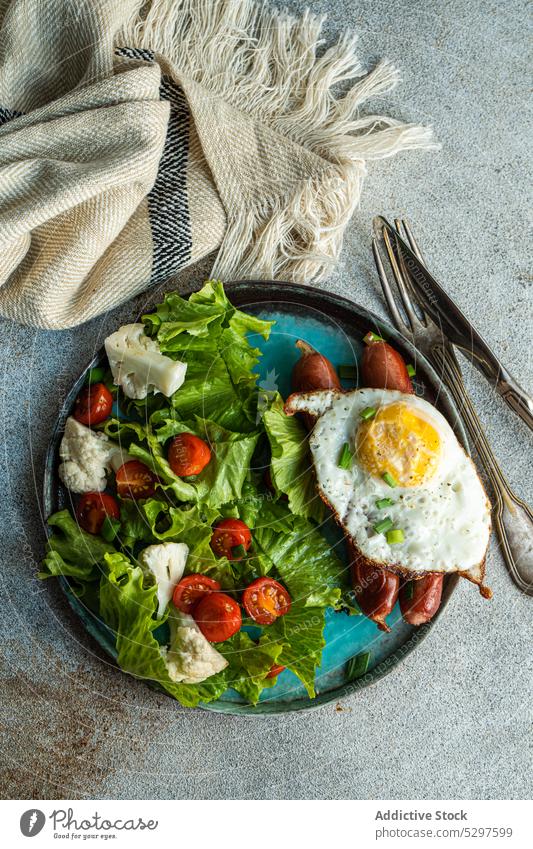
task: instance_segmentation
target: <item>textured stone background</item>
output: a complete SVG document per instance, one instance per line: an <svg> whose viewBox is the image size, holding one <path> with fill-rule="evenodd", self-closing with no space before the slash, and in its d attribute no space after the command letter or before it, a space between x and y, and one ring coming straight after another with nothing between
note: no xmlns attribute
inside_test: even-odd
<svg viewBox="0 0 533 849"><path fill-rule="evenodd" d="M135 314L143 299L69 333L36 332L4 322L1 329L3 460L1 570L2 650L3 797L80 798L527 798L531 714L531 600L521 597L510 581L494 543L488 563L488 579L495 592L493 602L484 602L467 583L456 592L443 620L421 647L379 685L352 696L338 712L333 705L304 714L261 719L235 718L182 709L107 665L75 620L52 581L43 586L32 577L44 546L39 502L44 452L62 394L112 327ZM371 109L433 124L444 147L439 154L410 154L370 167L362 205L348 231L342 262L327 286L383 313L369 247L370 222L374 213L409 215L434 269L521 382L533 392L531 365L531 314L526 263L527 191L525 1L322 0L312 3L313 11L330 13L325 33L332 37L348 24L360 33L360 56L368 64L385 55L400 63L404 82L392 95ZM468 367L468 385L501 463L517 490L532 501L531 435L505 408L482 379ZM210 266L188 273L186 282L200 282ZM306 5L296 0L285 5L298 12Z"/></svg>

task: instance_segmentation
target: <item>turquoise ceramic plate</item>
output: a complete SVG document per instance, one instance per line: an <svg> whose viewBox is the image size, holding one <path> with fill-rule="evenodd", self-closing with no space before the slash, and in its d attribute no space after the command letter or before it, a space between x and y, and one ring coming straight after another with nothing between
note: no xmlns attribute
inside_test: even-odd
<svg viewBox="0 0 533 849"><path fill-rule="evenodd" d="M468 450L465 434L456 410L432 367L407 341L378 317L350 301L316 289L285 283L263 282L242 282L225 287L233 303L246 311L276 322L268 343L257 337L250 340L264 351L260 367L260 384L269 389L277 388L285 398L289 394L291 368L298 358L295 341L304 339L336 364L359 362L362 346L361 339L370 329L387 338L404 356L406 361L416 365L416 391L440 409L456 432L458 438ZM236 692L228 690L220 700L206 705L206 709L225 713L257 715L307 709L334 701L379 680L420 643L440 616L458 580L454 575L446 579L440 612L431 624L417 629L403 622L397 606L390 618L391 633L383 633L367 618L328 611L325 634L326 644L316 679L317 698L310 700L298 679L287 670L281 674L275 687L265 691L256 708L245 704ZM58 449L65 420L88 370L105 357L103 351L84 371L70 392L56 425L47 456L44 490L44 509L46 516L69 503L69 497L57 478ZM90 634L112 658L116 657L113 635L71 592L67 580L61 579L62 587L72 607ZM352 682L347 678L347 666L350 658L369 651L371 656L366 674ZM345 383L346 388L355 388L355 383Z"/></svg>

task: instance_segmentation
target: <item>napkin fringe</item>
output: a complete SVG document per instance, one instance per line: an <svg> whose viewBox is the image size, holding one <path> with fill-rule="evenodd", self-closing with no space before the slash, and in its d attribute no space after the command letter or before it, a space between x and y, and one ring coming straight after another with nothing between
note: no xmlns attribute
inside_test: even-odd
<svg viewBox="0 0 533 849"><path fill-rule="evenodd" d="M389 60L380 61L370 73L365 73L355 52L357 35L347 31L338 42L320 54L324 42L321 32L325 18L307 11L299 18L252 0L152 0L148 8L142 0L117 36L117 42L163 54L183 75L325 160L323 172L298 182L265 207L261 204L235 214L227 209L228 227L213 273L226 277L245 276L280 277L300 281L320 280L328 274L340 255L344 230L358 202L366 169L364 161L384 158L408 149L438 149L431 128L405 124L381 115L360 116L359 109L368 98L390 92L399 81L399 72Z"/></svg>

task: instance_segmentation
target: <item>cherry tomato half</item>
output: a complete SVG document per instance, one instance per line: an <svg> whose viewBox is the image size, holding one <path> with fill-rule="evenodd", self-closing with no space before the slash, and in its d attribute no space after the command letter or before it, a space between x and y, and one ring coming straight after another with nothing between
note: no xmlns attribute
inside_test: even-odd
<svg viewBox="0 0 533 849"><path fill-rule="evenodd" d="M270 670L266 676L266 678L272 678L277 677L280 673L284 671L286 667L285 666L277 665L273 665Z"/></svg>
<svg viewBox="0 0 533 849"><path fill-rule="evenodd" d="M171 443L168 452L168 461L173 472L177 475L182 477L185 476L198 475L209 463L211 459L211 450L205 441L191 433L182 433L175 437Z"/></svg>
<svg viewBox="0 0 533 849"><path fill-rule="evenodd" d="M116 481L117 491L120 497L127 498L135 500L148 498L154 495L158 478L145 464L138 460L131 460L120 466L116 473Z"/></svg>
<svg viewBox="0 0 533 849"><path fill-rule="evenodd" d="M232 551L242 545L246 552L250 548L251 542L251 532L247 525L239 519L228 518L220 521L214 527L210 545L215 555L220 557L224 556L233 561L241 560L242 556Z"/></svg>
<svg viewBox="0 0 533 849"><path fill-rule="evenodd" d="M239 631L242 623L242 617L240 608L237 602L228 595L220 592L214 592L206 595L199 601L194 610L194 618L199 628L209 642L223 642Z"/></svg>
<svg viewBox="0 0 533 849"><path fill-rule="evenodd" d="M252 582L244 591L242 601L246 611L251 618L260 625L271 625L279 616L283 616L290 610L291 600L288 592L281 584L269 577L260 577Z"/></svg>
<svg viewBox="0 0 533 849"><path fill-rule="evenodd" d="M192 574L183 578L176 586L173 595L173 602L174 606L184 613L190 614L195 606L204 596L221 589L219 582L201 574Z"/></svg>
<svg viewBox="0 0 533 849"><path fill-rule="evenodd" d="M76 510L76 515L79 526L87 532L95 535L99 534L106 516L110 517L117 520L120 518L120 509L114 497L108 494L100 492L90 492L82 495L78 503Z"/></svg>
<svg viewBox="0 0 533 849"><path fill-rule="evenodd" d="M73 416L80 423L87 426L99 424L109 417L112 408L113 398L110 392L103 383L97 383L84 387L76 399Z"/></svg>

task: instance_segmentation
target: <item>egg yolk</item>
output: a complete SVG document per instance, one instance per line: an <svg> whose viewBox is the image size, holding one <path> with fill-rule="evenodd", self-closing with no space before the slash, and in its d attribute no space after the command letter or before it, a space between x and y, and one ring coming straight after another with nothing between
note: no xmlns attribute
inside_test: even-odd
<svg viewBox="0 0 533 849"><path fill-rule="evenodd" d="M356 447L360 465L373 476L382 477L386 473L391 475L400 487L414 487L422 484L433 476L438 466L441 450L439 434L431 424L405 403L394 403L379 409L373 418L362 423L357 432Z"/></svg>

